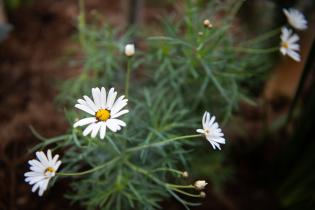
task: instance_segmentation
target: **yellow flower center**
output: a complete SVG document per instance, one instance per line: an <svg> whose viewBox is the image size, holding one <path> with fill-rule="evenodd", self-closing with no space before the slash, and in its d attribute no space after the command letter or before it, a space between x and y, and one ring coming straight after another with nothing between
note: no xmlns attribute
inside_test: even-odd
<svg viewBox="0 0 315 210"><path fill-rule="evenodd" d="M288 49L289 46L287 42L283 42L282 45L282 47Z"/></svg>
<svg viewBox="0 0 315 210"><path fill-rule="evenodd" d="M47 175L55 172L54 168L50 167L48 167L47 169L46 167L44 174Z"/></svg>
<svg viewBox="0 0 315 210"><path fill-rule="evenodd" d="M97 120L101 121L105 121L109 119L110 117L110 111L106 109L102 109L98 110L95 114L95 118L96 116Z"/></svg>

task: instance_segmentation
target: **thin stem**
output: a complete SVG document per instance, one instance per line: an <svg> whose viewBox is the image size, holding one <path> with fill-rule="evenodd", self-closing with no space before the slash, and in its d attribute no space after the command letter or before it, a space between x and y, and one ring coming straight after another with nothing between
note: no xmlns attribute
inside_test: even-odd
<svg viewBox="0 0 315 210"><path fill-rule="evenodd" d="M127 152L136 151L137 151L150 147L155 147L160 146L171 143L175 141L186 139L194 138L203 136L200 134L196 134L194 135L189 135L176 137L162 141L154 143L143 145L138 146L128 149Z"/></svg>
<svg viewBox="0 0 315 210"><path fill-rule="evenodd" d="M150 173L150 172L133 164L127 160L125 161L126 165L127 165L132 169L135 171L136 171L143 174L154 181L155 182L167 188L166 184L151 174Z"/></svg>
<svg viewBox="0 0 315 210"><path fill-rule="evenodd" d="M246 41L243 42L242 45L252 44L254 43L261 42L280 33L281 29L281 27L277 27L279 28L276 28L261 35L256 37L253 39Z"/></svg>
<svg viewBox="0 0 315 210"><path fill-rule="evenodd" d="M262 49L246 48L240 47L236 47L234 48L229 48L228 50L240 52L250 53L259 54L270 53L274 52L279 51L279 47L268 48L266 49Z"/></svg>
<svg viewBox="0 0 315 210"><path fill-rule="evenodd" d="M152 172L165 171L171 172L181 175L183 175L183 172L175 169L162 167L163 168L158 168L154 170L152 170Z"/></svg>
<svg viewBox="0 0 315 210"><path fill-rule="evenodd" d="M184 191L176 188L172 188L172 190L185 195L187 196L194 197L203 197L199 194L192 194Z"/></svg>
<svg viewBox="0 0 315 210"><path fill-rule="evenodd" d="M118 157L117 157L113 159L112 160L101 165L95 167L91 169L85 171L79 172L68 173L58 172L57 175L64 176L78 176L88 174L103 168L109 165L114 163L115 162L120 158Z"/></svg>
<svg viewBox="0 0 315 210"><path fill-rule="evenodd" d="M131 60L133 59L129 58L128 57L127 64L127 73L125 81L125 94L126 98L128 98L129 88L129 83L131 71L131 63L132 61Z"/></svg>
<svg viewBox="0 0 315 210"><path fill-rule="evenodd" d="M182 185L168 184L169 183L165 184L170 188L174 189L177 188L175 189L180 188L191 188L189 189L196 188L192 185Z"/></svg>

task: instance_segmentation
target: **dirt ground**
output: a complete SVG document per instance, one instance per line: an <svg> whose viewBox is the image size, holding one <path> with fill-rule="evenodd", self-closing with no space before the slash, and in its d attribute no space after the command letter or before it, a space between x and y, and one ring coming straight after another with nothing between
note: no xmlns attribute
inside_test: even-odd
<svg viewBox="0 0 315 210"><path fill-rule="evenodd" d="M80 69L70 66L67 62L67 52L78 50L78 45L73 40L76 30L76 18L78 13L77 0L60 1L49 0L43 0L29 6L25 5L16 10L8 12L9 21L14 27L8 38L0 44L0 99L1 103L0 112L0 181L1 185L0 192L0 209L6 210L65 209L82 209L78 206L72 204L61 195L67 187L67 179L60 181L41 198L30 192L30 187L24 183L23 173L27 170L27 161L31 156L25 152L39 141L30 131L29 126L32 126L44 136L50 137L64 133L69 126L64 120L62 110L58 110L54 99L57 93L56 82L70 77L77 74ZM223 195L215 194L210 190L203 206L194 209L212 209L221 210L251 209L257 202L264 203L255 209L278 209L277 201L272 193L273 189L266 183L262 182L264 174L261 170L269 167L258 168L253 174L253 163L249 161L239 166L240 170L236 174L238 182L229 184L227 192ZM120 15L125 8L120 1L103 1L91 0L87 4L88 11L98 10L107 14L109 21L115 24L121 24L125 18ZM171 201L165 203L165 209L183 209L180 205ZM248 154L248 157L234 156L241 159L252 158L254 154ZM252 110L252 114L258 110ZM247 204L252 202L252 206ZM259 153L255 154L260 157Z"/></svg>

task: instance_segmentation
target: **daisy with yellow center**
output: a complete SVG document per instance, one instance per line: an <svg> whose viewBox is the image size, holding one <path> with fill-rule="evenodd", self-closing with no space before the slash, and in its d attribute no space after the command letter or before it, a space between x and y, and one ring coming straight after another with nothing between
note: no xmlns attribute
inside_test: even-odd
<svg viewBox="0 0 315 210"><path fill-rule="evenodd" d="M87 96L83 96L83 99L78 99L75 107L93 116L92 117L88 117L80 120L73 124L74 127L89 125L84 129L83 133L84 137L90 134L93 139L97 136L98 132L101 139L105 138L107 126L111 131L115 132L119 130L127 124L121 120L116 118L129 112L130 111L126 109L122 110L127 104L128 100L124 98L125 96L123 95L116 99L117 93L113 87L108 92L108 96L104 87L100 88L92 88L92 92L93 100Z"/></svg>
<svg viewBox="0 0 315 210"><path fill-rule="evenodd" d="M23 175L26 177L25 180L27 182L31 185L33 185L32 190L32 192L34 192L38 189L39 189L38 193L41 197L46 189L47 189L50 179L55 176L55 174L61 164L61 163L60 159L58 162L59 155L52 156L51 150L47 150L47 156L44 152L40 151L36 152L36 155L37 159L30 160L28 163L30 164L30 172L27 172Z"/></svg>
<svg viewBox="0 0 315 210"><path fill-rule="evenodd" d="M207 139L214 149L219 148L217 149L221 150L220 144L225 144L225 139L221 129L220 130L219 126L217 122L215 122L215 116L213 116L211 117L209 112L205 112L203 116L202 121L203 129L197 129L196 132L203 134L204 134L205 138Z"/></svg>
<svg viewBox="0 0 315 210"><path fill-rule="evenodd" d="M299 62L301 60L300 56L298 52L300 49L300 47L298 43L297 42L299 41L299 37L296 33L295 35L292 30L288 29L285 27L282 28L281 40L280 51L283 55L287 55L293 59L294 60Z"/></svg>

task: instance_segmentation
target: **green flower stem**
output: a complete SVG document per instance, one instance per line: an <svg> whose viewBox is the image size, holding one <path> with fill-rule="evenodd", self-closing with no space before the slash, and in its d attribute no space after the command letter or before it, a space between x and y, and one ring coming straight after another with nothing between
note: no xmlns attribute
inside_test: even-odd
<svg viewBox="0 0 315 210"><path fill-rule="evenodd" d="M192 194L184 191L176 188L172 188L172 190L185 195L191 197L203 197L199 194Z"/></svg>
<svg viewBox="0 0 315 210"><path fill-rule="evenodd" d="M127 165L132 169L135 171L140 173L146 176L151 179L155 182L165 187L167 187L166 184L151 174L150 173L150 172L133 164L127 160L125 162L126 166Z"/></svg>
<svg viewBox="0 0 315 210"><path fill-rule="evenodd" d="M281 31L281 27L277 27L279 28L276 28L261 35L253 39L247 40L249 41L245 41L241 44L244 45L252 44L254 43L261 42L269 38L279 34Z"/></svg>
<svg viewBox="0 0 315 210"><path fill-rule="evenodd" d="M245 48L241 47L237 47L233 48L229 48L228 50L240 52L250 53L257 54L261 54L270 53L274 52L279 51L279 47L275 47L271 48L263 49Z"/></svg>
<svg viewBox="0 0 315 210"><path fill-rule="evenodd" d="M166 168L162 167L163 168L158 168L152 171L152 172L165 171L175 173L181 175L183 175L183 172L175 169L170 168Z"/></svg>
<svg viewBox="0 0 315 210"><path fill-rule="evenodd" d="M201 134L196 134L194 135L189 135L176 137L168 139L167 140L154 143L142 145L131 148L126 151L128 152L132 152L141 150L146 148L153 147L163 146L163 145L171 143L175 141L177 141L187 139L200 137L203 135Z"/></svg>
<svg viewBox="0 0 315 210"><path fill-rule="evenodd" d="M129 90L129 83L131 71L131 67L132 59L131 57L128 57L127 62L127 72L125 82L125 94L126 98L128 98Z"/></svg>
<svg viewBox="0 0 315 210"><path fill-rule="evenodd" d="M100 165L88 170L80 172L68 173L58 172L57 175L64 176L78 176L88 174L101 169L112 164L118 160L120 158L118 157L117 157L113 159L112 160L101 165Z"/></svg>
<svg viewBox="0 0 315 210"><path fill-rule="evenodd" d="M174 189L183 188L191 188L189 189L196 188L192 185L182 185L168 184L169 183L165 184L170 188Z"/></svg>

